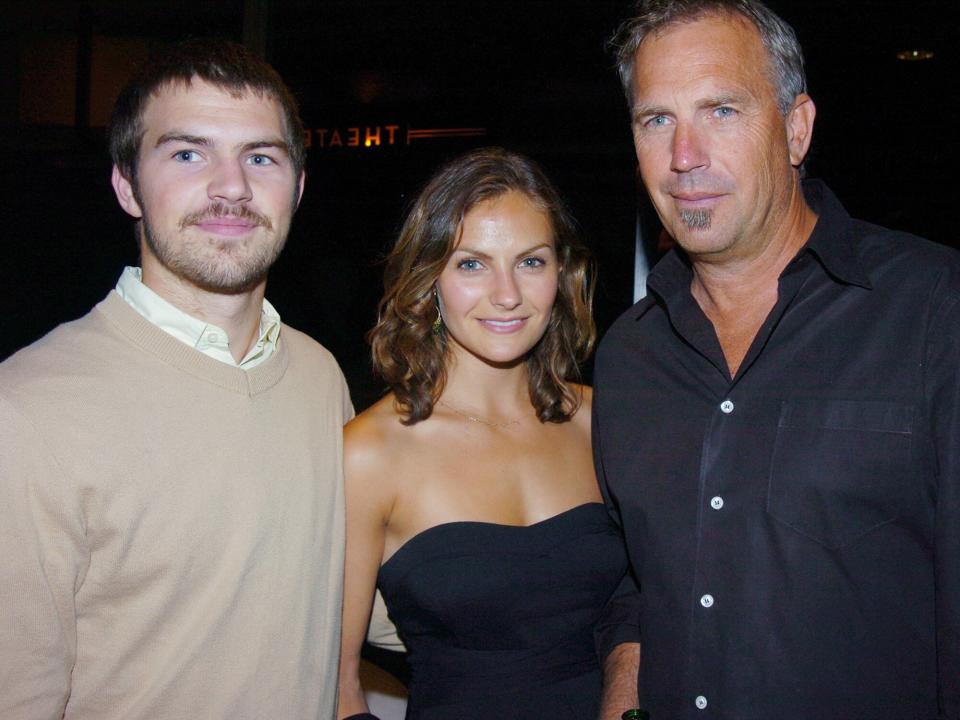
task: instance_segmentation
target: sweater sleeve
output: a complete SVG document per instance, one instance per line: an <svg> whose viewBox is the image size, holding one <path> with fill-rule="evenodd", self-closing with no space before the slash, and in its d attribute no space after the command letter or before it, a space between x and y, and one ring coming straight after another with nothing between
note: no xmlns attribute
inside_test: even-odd
<svg viewBox="0 0 960 720"><path fill-rule="evenodd" d="M76 652L76 635L74 593L87 559L76 494L33 425L0 396L0 549L0 606L3 610L3 620L0 624L0 716L6 720L61 718L70 692L70 680Z"/></svg>
<svg viewBox="0 0 960 720"><path fill-rule="evenodd" d="M354 417L355 413L354 407L351 400L349 388L342 372L338 367L338 371L341 387L341 399L344 425Z"/></svg>

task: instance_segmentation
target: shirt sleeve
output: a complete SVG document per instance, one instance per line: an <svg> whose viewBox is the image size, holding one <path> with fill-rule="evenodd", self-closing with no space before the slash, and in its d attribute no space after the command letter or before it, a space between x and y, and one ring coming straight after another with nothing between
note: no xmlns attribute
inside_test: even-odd
<svg viewBox="0 0 960 720"><path fill-rule="evenodd" d="M640 607L639 588L629 570L605 607L601 618L593 630L597 656L602 664L617 645L624 643L640 643ZM592 440L596 473L605 504L610 514L622 532L622 520L618 509L609 489L604 467L600 428L600 414L595 390L592 416Z"/></svg>
<svg viewBox="0 0 960 720"><path fill-rule="evenodd" d="M0 716L6 720L37 720L62 717L69 693L76 648L76 620L73 594L87 561L79 510L65 477L32 425L6 401L0 397L0 563L0 606L4 615L0 627Z"/></svg>
<svg viewBox="0 0 960 720"><path fill-rule="evenodd" d="M936 313L931 327L927 357L927 390L930 403L931 434L936 451L937 481L935 520L935 568L938 682L941 717L951 720L960 720L960 289L954 288L952 296Z"/></svg>

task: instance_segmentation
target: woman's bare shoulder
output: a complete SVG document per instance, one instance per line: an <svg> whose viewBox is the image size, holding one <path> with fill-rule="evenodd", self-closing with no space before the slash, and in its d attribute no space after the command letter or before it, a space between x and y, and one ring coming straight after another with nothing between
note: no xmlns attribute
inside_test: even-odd
<svg viewBox="0 0 960 720"><path fill-rule="evenodd" d="M394 421L399 424L400 417L396 411L393 394L389 393L353 418L344 428L345 435L349 436L374 432L389 432Z"/></svg>
<svg viewBox="0 0 960 720"><path fill-rule="evenodd" d="M349 473L359 470L376 470L378 465L387 464L397 441L397 434L405 428L395 408L392 394L389 394L353 418L344 428L344 462Z"/></svg>

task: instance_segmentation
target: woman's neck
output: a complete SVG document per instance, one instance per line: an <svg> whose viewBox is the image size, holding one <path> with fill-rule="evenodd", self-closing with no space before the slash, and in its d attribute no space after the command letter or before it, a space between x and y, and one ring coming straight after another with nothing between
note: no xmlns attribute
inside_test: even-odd
<svg viewBox="0 0 960 720"><path fill-rule="evenodd" d="M447 368L447 378L440 400L454 411L468 412L497 423L506 418L513 419L531 410L528 386L528 373L524 360L508 366L492 365L464 351L451 353Z"/></svg>

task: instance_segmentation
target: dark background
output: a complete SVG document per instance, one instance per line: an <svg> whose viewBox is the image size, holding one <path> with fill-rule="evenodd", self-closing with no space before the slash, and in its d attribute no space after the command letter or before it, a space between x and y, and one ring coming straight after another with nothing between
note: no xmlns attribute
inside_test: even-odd
<svg viewBox="0 0 960 720"><path fill-rule="evenodd" d="M542 163L567 197L600 264L596 315L601 331L631 303L635 217L651 215L635 189L633 157L625 105L605 42L633 5L621 0L405 0L224 0L200 1L92 0L85 2L34 1L0 3L0 124L5 162L0 165L3 223L0 269L0 360L62 322L82 315L112 288L123 265L137 262L131 223L113 199L103 128L112 98L132 67L155 46L189 36L219 35L242 41L264 53L296 92L311 139L307 189L287 247L271 276L267 294L286 322L311 334L334 352L343 366L359 409L377 397L381 388L370 378L363 334L372 324L381 287L379 261L398 227L407 204L438 163L464 150L493 143L529 154ZM810 89L819 109L807 173L827 180L855 216L958 246L950 208L956 204L958 149L955 94L956 22L948 0L771 0L770 5L795 27L805 51ZM483 128L483 135L405 140L410 129ZM933 51L930 61L901 61L896 53L913 49ZM367 128L380 128L380 145L363 146ZM358 128L359 146L349 147L350 128ZM396 125L394 145L387 145L387 125ZM343 145L329 147L334 128Z"/></svg>

